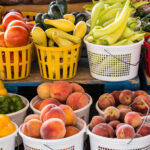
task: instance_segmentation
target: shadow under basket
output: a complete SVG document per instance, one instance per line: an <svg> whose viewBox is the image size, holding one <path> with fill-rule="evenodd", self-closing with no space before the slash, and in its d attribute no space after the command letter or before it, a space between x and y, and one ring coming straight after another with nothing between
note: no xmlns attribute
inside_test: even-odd
<svg viewBox="0 0 150 150"><path fill-rule="evenodd" d="M31 59L33 43L31 43L25 46L13 48L7 48L1 47L0 50L0 79L5 80L14 80L23 79L29 76L31 64Z"/></svg>
<svg viewBox="0 0 150 150"><path fill-rule="evenodd" d="M79 53L81 45L81 43L75 45L67 47L46 47L40 46L36 44L35 45L37 53L38 60L41 76L46 79L55 80L63 80L72 78L76 75L78 62L79 57Z"/></svg>

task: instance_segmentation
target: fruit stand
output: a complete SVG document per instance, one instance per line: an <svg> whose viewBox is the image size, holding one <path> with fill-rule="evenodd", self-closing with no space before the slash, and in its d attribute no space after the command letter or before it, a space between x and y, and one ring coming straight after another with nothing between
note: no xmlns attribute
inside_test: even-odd
<svg viewBox="0 0 150 150"><path fill-rule="evenodd" d="M31 4L29 0L21 0L27 4L9 5L5 5L1 8L3 12L1 20L0 31L0 150L86 150L150 150L150 130L150 78L147 72L147 64L145 64L149 59L146 50L150 49L150 38L145 38L149 36L150 30L150 12L142 6L149 6L150 1L131 2L131 0L92 0L91 2L71 3L66 0L56 0L44 5Z"/></svg>

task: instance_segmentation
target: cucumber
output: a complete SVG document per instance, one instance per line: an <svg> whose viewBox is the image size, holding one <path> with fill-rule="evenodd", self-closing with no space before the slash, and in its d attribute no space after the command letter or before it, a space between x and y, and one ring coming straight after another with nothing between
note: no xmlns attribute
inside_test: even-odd
<svg viewBox="0 0 150 150"><path fill-rule="evenodd" d="M41 25L42 21L42 16L43 14L42 13L38 13L35 17L35 19L36 23L40 23Z"/></svg>

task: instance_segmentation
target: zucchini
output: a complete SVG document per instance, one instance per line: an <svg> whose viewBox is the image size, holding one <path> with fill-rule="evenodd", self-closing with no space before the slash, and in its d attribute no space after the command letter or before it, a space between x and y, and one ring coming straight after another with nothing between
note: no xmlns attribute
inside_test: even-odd
<svg viewBox="0 0 150 150"><path fill-rule="evenodd" d="M44 30L46 30L52 27L52 26L44 23L44 20L47 19L51 19L51 16L47 13L46 13L42 15L42 24L44 28Z"/></svg>
<svg viewBox="0 0 150 150"><path fill-rule="evenodd" d="M36 23L33 28L38 27L42 28L44 31L44 28L42 24L40 23Z"/></svg>
<svg viewBox="0 0 150 150"><path fill-rule="evenodd" d="M46 48L47 44L47 39L46 34L42 28L38 27L34 27L31 33L33 40L35 43L41 46L45 46Z"/></svg>
<svg viewBox="0 0 150 150"><path fill-rule="evenodd" d="M37 23L43 24L42 23L42 16L43 14L42 13L38 13L35 17L36 24Z"/></svg>
<svg viewBox="0 0 150 150"><path fill-rule="evenodd" d="M62 12L62 14L66 14L67 12L67 4L66 0L56 0L56 4L59 5L60 8Z"/></svg>
<svg viewBox="0 0 150 150"><path fill-rule="evenodd" d="M49 13L48 14L54 18L52 19L62 19L63 17L62 11L61 10L59 6L60 5L54 4L52 5L51 5L49 9Z"/></svg>
<svg viewBox="0 0 150 150"><path fill-rule="evenodd" d="M86 22L88 19L88 15L85 13L78 13L76 16L75 20L75 24L76 24L80 21L82 21Z"/></svg>

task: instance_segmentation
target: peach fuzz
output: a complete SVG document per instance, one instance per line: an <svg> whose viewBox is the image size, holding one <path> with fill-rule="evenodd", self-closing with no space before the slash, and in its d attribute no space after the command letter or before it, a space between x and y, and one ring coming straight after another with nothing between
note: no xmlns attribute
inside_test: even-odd
<svg viewBox="0 0 150 150"><path fill-rule="evenodd" d="M150 135L150 123L144 123L144 124L139 132L139 133L141 136L145 136ZM136 129L136 133L138 131L139 127Z"/></svg>
<svg viewBox="0 0 150 150"><path fill-rule="evenodd" d="M121 91L121 92L119 96L119 100L121 104L128 105L132 103L134 96L133 92L129 90L125 90Z"/></svg>
<svg viewBox="0 0 150 150"><path fill-rule="evenodd" d="M114 132L113 128L109 125L105 123L101 123L97 125L92 129L92 133L96 134L97 135L107 137L112 137L110 138L114 137Z"/></svg>
<svg viewBox="0 0 150 150"><path fill-rule="evenodd" d="M112 120L114 121L110 121L108 124L115 130L116 129L118 124L120 124L120 121L116 120Z"/></svg>
<svg viewBox="0 0 150 150"><path fill-rule="evenodd" d="M70 106L73 110L77 110L82 108L86 106L87 104L88 106L89 99L87 95L88 94L77 92L73 92L75 93L70 94L68 98L67 99L66 104Z"/></svg>
<svg viewBox="0 0 150 150"><path fill-rule="evenodd" d="M120 115L119 120L122 122L124 122L125 115L129 112L131 112L131 110L129 109L121 109L120 111Z"/></svg>
<svg viewBox="0 0 150 150"><path fill-rule="evenodd" d="M76 83L72 83L70 84L72 88L72 92L78 92L85 93L85 92L84 88L80 85Z"/></svg>
<svg viewBox="0 0 150 150"><path fill-rule="evenodd" d="M129 112L125 115L124 122L128 124L129 124L134 127L137 127L141 125L143 121L142 120L140 115L136 112Z"/></svg>
<svg viewBox="0 0 150 150"><path fill-rule="evenodd" d="M42 99L46 99L50 97L50 89L52 85L51 83L47 82L40 84L37 88L37 92L38 96Z"/></svg>
<svg viewBox="0 0 150 150"><path fill-rule="evenodd" d="M134 110L142 113L146 113L148 110L147 105L146 107L145 102L150 108L150 97L149 96L139 95L141 96L137 96L134 100L134 102L133 106Z"/></svg>
<svg viewBox="0 0 150 150"><path fill-rule="evenodd" d="M121 104L117 106L117 109L121 110L124 109L128 109L132 110L131 107L126 105Z"/></svg>
<svg viewBox="0 0 150 150"><path fill-rule="evenodd" d="M115 102L114 98L111 94L107 93L106 93L102 95L101 95L98 100L98 105L100 109L105 109L110 106L115 106Z"/></svg>
<svg viewBox="0 0 150 150"><path fill-rule="evenodd" d="M31 120L31 119L35 119L40 120L40 115L38 114L31 114L27 116L26 116L24 120L24 124L25 123Z"/></svg>
<svg viewBox="0 0 150 150"><path fill-rule="evenodd" d="M61 103L57 100L53 98L47 98L49 99L42 100L41 104L39 108L40 111L46 106L49 104L55 104L57 106L61 105L59 104Z"/></svg>
<svg viewBox="0 0 150 150"><path fill-rule="evenodd" d="M114 96L116 106L120 104L119 97L119 96L121 92L122 91L116 91L118 90L112 92L112 94L113 98Z"/></svg>
<svg viewBox="0 0 150 150"><path fill-rule="evenodd" d="M42 121L41 121L37 119L32 119L28 121L29 122L24 123L21 129L22 133L23 133L28 136L35 138L40 138L41 137L40 133L40 129L42 125Z"/></svg>
<svg viewBox="0 0 150 150"><path fill-rule="evenodd" d="M58 100L63 103L66 102L67 97L72 93L72 88L70 84L66 81L56 81L54 82L53 83L51 89L51 90L50 94L52 98L56 98Z"/></svg>
<svg viewBox="0 0 150 150"><path fill-rule="evenodd" d="M53 119L49 119L42 124L40 132L41 133L41 137L44 139L60 139L64 137L66 133L66 130L64 122L60 119L56 118L51 118Z"/></svg>
<svg viewBox="0 0 150 150"><path fill-rule="evenodd" d="M64 112L60 107L56 106L54 107L53 107L49 109L46 107L44 107L41 113L41 117L40 117L43 122L49 119L53 118L57 118L61 119L65 124L66 120L66 117ZM47 106L51 105L53 104L50 104Z"/></svg>
<svg viewBox="0 0 150 150"><path fill-rule="evenodd" d="M120 111L116 108L114 106L110 106L106 108L104 112L104 117L107 123L108 122L114 120L118 120L120 116Z"/></svg>
<svg viewBox="0 0 150 150"><path fill-rule="evenodd" d="M64 112L66 117L66 125L74 125L76 123L77 117L76 115L70 106L66 105L63 105L63 104L59 106Z"/></svg>
<svg viewBox="0 0 150 150"><path fill-rule="evenodd" d="M136 97L140 95L148 96L148 93L142 90L137 90L134 94L135 98Z"/></svg>
<svg viewBox="0 0 150 150"><path fill-rule="evenodd" d="M129 139L134 138L135 134L135 130L134 129L131 125L126 124L124 125L123 125L118 128L117 127L116 134L117 138L122 139Z"/></svg>
<svg viewBox="0 0 150 150"><path fill-rule="evenodd" d="M74 126L67 126L66 128L66 132L65 137L69 137L74 135L80 132L80 130Z"/></svg>
<svg viewBox="0 0 150 150"><path fill-rule="evenodd" d="M117 125L116 128L117 130L120 126L125 125L126 125L126 123L121 123Z"/></svg>
<svg viewBox="0 0 150 150"><path fill-rule="evenodd" d="M89 129L92 130L94 126L95 126L100 123L105 123L105 119L101 116L93 116L91 121L89 125Z"/></svg>

